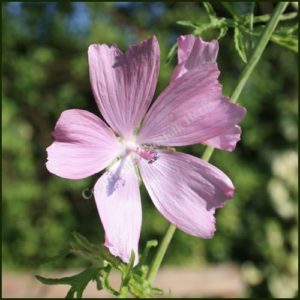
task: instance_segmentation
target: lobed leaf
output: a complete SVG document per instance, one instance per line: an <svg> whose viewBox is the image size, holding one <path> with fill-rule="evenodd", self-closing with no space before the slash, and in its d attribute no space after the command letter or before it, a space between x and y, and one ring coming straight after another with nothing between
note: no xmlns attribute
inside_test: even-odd
<svg viewBox="0 0 300 300"><path fill-rule="evenodd" d="M82 298L83 292L86 287L91 280L96 281L98 290L102 289L102 285L100 284L99 283L99 277L101 268L90 267L83 271L73 276L60 278L46 278L38 275L34 276L42 283L46 285L56 285L61 284L66 285L70 285L71 287L66 296L66 298L75 298L75 294L77 298Z"/></svg>

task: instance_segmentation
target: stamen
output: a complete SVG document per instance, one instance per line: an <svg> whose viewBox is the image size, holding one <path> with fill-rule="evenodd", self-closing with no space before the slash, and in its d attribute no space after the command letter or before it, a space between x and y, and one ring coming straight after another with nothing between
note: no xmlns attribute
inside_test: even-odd
<svg viewBox="0 0 300 300"><path fill-rule="evenodd" d="M149 164L151 164L157 160L158 158L158 154L155 150L151 149L144 148L144 149L137 148L136 151L137 154L139 154L139 156L148 161Z"/></svg>
<svg viewBox="0 0 300 300"><path fill-rule="evenodd" d="M158 154L155 150L155 146L153 145L148 144L140 146L135 143L135 140L126 140L122 141L125 147L125 151L123 155L125 156L133 154L132 158L137 164L139 159L145 159L150 164L154 163L158 158Z"/></svg>

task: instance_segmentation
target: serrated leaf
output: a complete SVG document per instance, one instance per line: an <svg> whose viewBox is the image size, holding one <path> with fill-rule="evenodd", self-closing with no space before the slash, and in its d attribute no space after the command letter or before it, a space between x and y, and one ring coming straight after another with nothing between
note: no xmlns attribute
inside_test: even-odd
<svg viewBox="0 0 300 300"><path fill-rule="evenodd" d="M66 298L74 298L76 293L77 298L82 298L83 292L90 281L95 280L98 282L98 276L99 278L101 268L97 268L91 267L73 276L66 277L60 278L46 278L38 275L34 276L42 283L46 285L57 285L61 284L66 285L70 285L71 287L66 296ZM98 288L102 287L97 283L97 288Z"/></svg>
<svg viewBox="0 0 300 300"><path fill-rule="evenodd" d="M235 47L238 53L241 58L245 63L247 62L247 58L246 53L245 46L243 38L243 34L242 33L237 26L234 30L234 41Z"/></svg>

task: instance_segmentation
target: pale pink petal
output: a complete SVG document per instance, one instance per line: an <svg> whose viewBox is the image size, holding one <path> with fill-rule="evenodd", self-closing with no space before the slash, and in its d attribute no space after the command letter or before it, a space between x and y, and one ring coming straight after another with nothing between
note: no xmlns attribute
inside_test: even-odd
<svg viewBox="0 0 300 300"><path fill-rule="evenodd" d="M94 44L90 46L88 51L90 79L94 95L99 108L103 116L115 132L126 138L130 137L134 129L142 119L150 104L155 91L158 76L160 55L159 46L155 36L134 46L130 46L125 54L122 54L118 47L114 45L110 47L104 44Z"/></svg>
<svg viewBox="0 0 300 300"><path fill-rule="evenodd" d="M221 171L207 162L187 154L177 152L159 151L157 153L158 157L156 161L150 164L147 160L141 159L139 161L140 172L148 192L156 207L164 217L186 233L204 238L211 238L216 230L214 214L216 208L224 206L224 202L233 196L234 191L234 187L230 179Z"/></svg>
<svg viewBox="0 0 300 300"><path fill-rule="evenodd" d="M221 96L221 86L218 81L219 72L216 63L207 63L186 73L176 80L172 82L162 93L151 107L144 120L137 139L138 144L152 144L168 146L180 146L200 143L209 144L221 149L232 151L240 138L240 132L236 124L238 124L245 114L245 109L239 105L231 103L228 98ZM218 139L223 142L217 142Z"/></svg>
<svg viewBox="0 0 300 300"><path fill-rule="evenodd" d="M47 169L52 173L61 177L71 179L79 179L87 177L100 171L106 167L123 151L123 147L118 141L114 134L101 119L88 111L76 109L71 109L63 112L58 120L53 133L55 140L47 149L48 156L48 160L46 164Z"/></svg>
<svg viewBox="0 0 300 300"><path fill-rule="evenodd" d="M229 150L227 151L232 151L235 149L237 141L239 141L241 136L241 128L237 125L233 126L235 127L231 127L226 131L224 130L221 135L215 137L211 139L206 140L204 143L215 148Z"/></svg>
<svg viewBox="0 0 300 300"><path fill-rule="evenodd" d="M207 42L198 37L191 35L187 35L178 37L178 65L174 70L172 76L172 80L175 80L184 74L188 71L201 66L203 64L216 62L219 46L218 41L214 40L209 42Z"/></svg>
<svg viewBox="0 0 300 300"><path fill-rule="evenodd" d="M99 215L105 231L105 244L113 255L118 256L125 262L129 261L132 249L135 254L135 266L138 262L138 244L140 235L142 216L141 203L138 179L135 173L134 167L130 159L123 159L117 163L103 175L97 182L94 189L94 194Z"/></svg>

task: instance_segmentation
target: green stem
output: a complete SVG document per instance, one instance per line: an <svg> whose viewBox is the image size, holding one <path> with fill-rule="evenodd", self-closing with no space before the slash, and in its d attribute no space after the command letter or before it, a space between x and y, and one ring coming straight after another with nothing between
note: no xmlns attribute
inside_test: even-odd
<svg viewBox="0 0 300 300"><path fill-rule="evenodd" d="M214 151L214 148L210 146L206 146L203 154L201 158L202 159L208 161L210 160L210 158Z"/></svg>
<svg viewBox="0 0 300 300"><path fill-rule="evenodd" d="M277 6L260 39L247 65L246 65L239 78L238 83L232 94L231 98L231 102L236 103L245 85L257 63L258 62L280 19L280 17L286 8L289 2L280 2ZM168 229L159 247L150 267L147 278L152 283L158 271L167 249L170 242L176 230L176 225L170 224ZM214 149L213 147L207 146L201 158L208 161L213 153Z"/></svg>
<svg viewBox="0 0 300 300"><path fill-rule="evenodd" d="M170 242L176 230L176 226L174 224L170 224L166 233L161 243L160 244L152 263L150 267L149 271L147 275L147 279L152 283L157 273L162 261L167 249Z"/></svg>
<svg viewBox="0 0 300 300"><path fill-rule="evenodd" d="M252 72L260 58L277 25L279 21L281 15L287 7L288 2L281 2L277 5L276 9L262 35L248 63L244 69L241 74L237 85L231 97L231 102L236 103L241 93L241 92L250 76Z"/></svg>

